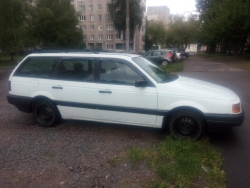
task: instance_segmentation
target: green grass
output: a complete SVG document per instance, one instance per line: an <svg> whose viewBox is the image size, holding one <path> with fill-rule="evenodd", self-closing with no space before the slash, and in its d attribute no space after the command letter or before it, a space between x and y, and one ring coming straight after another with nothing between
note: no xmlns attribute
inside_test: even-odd
<svg viewBox="0 0 250 188"><path fill-rule="evenodd" d="M184 65L183 61L177 61L176 63L172 63L164 66L165 65L161 65L160 67L165 70L169 72L179 72L183 71L184 67Z"/></svg>
<svg viewBox="0 0 250 188"><path fill-rule="evenodd" d="M131 165L134 169L136 165L139 165L143 160L153 169L158 176L157 180L153 180L146 183L143 183L143 187L157 188L172 187L184 188L193 187L211 187L222 188L226 187L225 180L226 180L224 171L221 169L222 165L222 161L220 153L213 147L211 145L207 139L200 141L195 142L184 140L175 140L171 137L167 136L165 140L158 145L157 149L147 148L149 149L134 148L128 149L126 159L130 161Z"/></svg>
<svg viewBox="0 0 250 188"><path fill-rule="evenodd" d="M232 55L231 56L223 54L212 54L209 56L208 54L202 53L198 53L197 55L208 59L212 61L224 63L230 66L236 67L239 68L246 70L250 70L250 55L237 55L236 58Z"/></svg>

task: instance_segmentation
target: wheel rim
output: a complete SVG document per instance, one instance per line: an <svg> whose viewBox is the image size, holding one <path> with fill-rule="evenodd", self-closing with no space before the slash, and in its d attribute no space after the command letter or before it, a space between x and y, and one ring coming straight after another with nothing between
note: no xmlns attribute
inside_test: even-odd
<svg viewBox="0 0 250 188"><path fill-rule="evenodd" d="M168 62L167 61L163 61L162 64L163 65L168 65Z"/></svg>
<svg viewBox="0 0 250 188"><path fill-rule="evenodd" d="M41 105L37 110L37 115L42 121L47 122L51 122L49 121L53 120L54 115L53 110L50 106L46 105Z"/></svg>
<svg viewBox="0 0 250 188"><path fill-rule="evenodd" d="M180 118L176 121L175 128L178 134L182 135L183 136L190 136L194 135L197 131L197 126L196 122L192 119L187 117L184 117Z"/></svg>

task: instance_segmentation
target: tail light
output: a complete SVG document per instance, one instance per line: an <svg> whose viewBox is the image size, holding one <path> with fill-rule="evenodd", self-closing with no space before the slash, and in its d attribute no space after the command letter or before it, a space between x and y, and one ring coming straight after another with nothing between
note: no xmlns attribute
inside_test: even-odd
<svg viewBox="0 0 250 188"><path fill-rule="evenodd" d="M169 53L165 55L169 58L172 58L173 56L174 55Z"/></svg>

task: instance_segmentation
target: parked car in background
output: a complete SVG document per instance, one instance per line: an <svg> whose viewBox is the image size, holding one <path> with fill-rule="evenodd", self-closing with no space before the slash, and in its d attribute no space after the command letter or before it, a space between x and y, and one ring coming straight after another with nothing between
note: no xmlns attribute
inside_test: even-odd
<svg viewBox="0 0 250 188"><path fill-rule="evenodd" d="M190 56L188 52L185 51L185 49L177 49L181 52L183 59L189 58L188 57Z"/></svg>
<svg viewBox="0 0 250 188"><path fill-rule="evenodd" d="M189 57L189 53L185 52L185 50L184 49L176 48L168 48L163 50L174 51L176 54L176 60L180 60L185 59L188 57Z"/></svg>
<svg viewBox="0 0 250 188"><path fill-rule="evenodd" d="M168 50L153 50L143 55L143 57L158 65L168 65L170 63L174 62L176 58L176 55L174 51Z"/></svg>

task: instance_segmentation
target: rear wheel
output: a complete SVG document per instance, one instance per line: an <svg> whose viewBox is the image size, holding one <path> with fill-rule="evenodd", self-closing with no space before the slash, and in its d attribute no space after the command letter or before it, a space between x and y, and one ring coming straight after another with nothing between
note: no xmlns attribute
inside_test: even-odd
<svg viewBox="0 0 250 188"><path fill-rule="evenodd" d="M163 60L161 64L165 66L166 65L168 65L168 61L164 60L164 62Z"/></svg>
<svg viewBox="0 0 250 188"><path fill-rule="evenodd" d="M172 136L176 139L187 139L196 140L200 138L203 134L205 130L205 126L203 121L201 117L197 114L195 112L185 111L179 111L171 117L169 124L169 130Z"/></svg>
<svg viewBox="0 0 250 188"><path fill-rule="evenodd" d="M37 122L40 126L46 127L50 127L56 124L56 123L58 119L58 111L56 107L49 101L44 99L42 100L36 101L33 107L33 110L34 116Z"/></svg>

